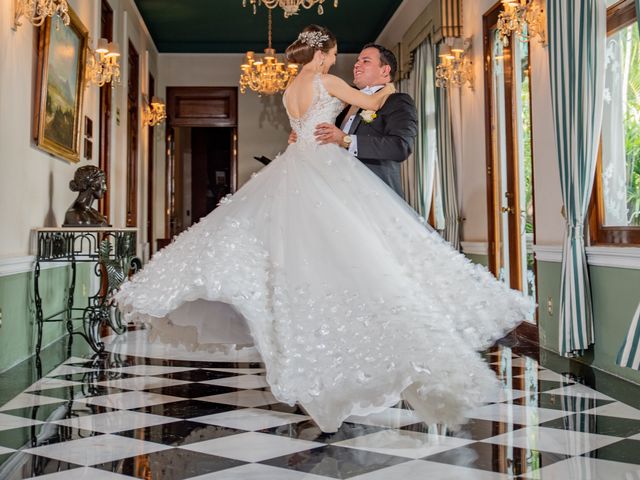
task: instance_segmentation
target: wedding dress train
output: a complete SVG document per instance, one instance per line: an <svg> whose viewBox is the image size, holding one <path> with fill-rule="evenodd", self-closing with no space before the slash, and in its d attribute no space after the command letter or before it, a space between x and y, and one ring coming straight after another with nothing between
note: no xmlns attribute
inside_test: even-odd
<svg viewBox="0 0 640 480"><path fill-rule="evenodd" d="M128 318L147 322L156 336L165 342L182 343L191 348L211 348L218 328L233 329L234 323L244 323L267 368L266 378L276 399L289 404L300 403L324 431L335 431L348 416L376 413L406 398L427 423L461 423L469 409L492 397L499 383L477 351L487 347L531 313L531 301L498 281L483 267L471 263L422 222L412 209L358 160L337 145L317 145L313 133L316 124L334 121L343 104L327 93L320 78L316 76L314 101L302 119L289 118L299 139L219 207L155 255L144 269L123 285L115 299ZM200 314L175 316L176 310L198 299ZM246 343L247 335L239 333L240 343Z"/></svg>

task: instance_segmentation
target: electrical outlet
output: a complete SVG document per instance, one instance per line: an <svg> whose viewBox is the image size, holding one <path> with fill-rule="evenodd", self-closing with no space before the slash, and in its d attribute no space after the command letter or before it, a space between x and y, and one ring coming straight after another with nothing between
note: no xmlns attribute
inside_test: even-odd
<svg viewBox="0 0 640 480"><path fill-rule="evenodd" d="M549 316L552 316L553 314L553 301L552 297L548 297L547 300L547 312Z"/></svg>

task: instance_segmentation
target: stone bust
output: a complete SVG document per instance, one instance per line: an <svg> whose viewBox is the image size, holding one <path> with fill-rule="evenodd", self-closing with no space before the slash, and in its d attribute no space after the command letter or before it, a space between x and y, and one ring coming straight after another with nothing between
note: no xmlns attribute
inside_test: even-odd
<svg viewBox="0 0 640 480"><path fill-rule="evenodd" d="M110 226L107 220L102 214L92 207L94 201L103 197L107 189L104 172L95 166L90 165L78 168L74 175L74 179L70 182L69 187L71 191L78 192L77 198L66 212L63 227L74 227L91 226L106 227Z"/></svg>

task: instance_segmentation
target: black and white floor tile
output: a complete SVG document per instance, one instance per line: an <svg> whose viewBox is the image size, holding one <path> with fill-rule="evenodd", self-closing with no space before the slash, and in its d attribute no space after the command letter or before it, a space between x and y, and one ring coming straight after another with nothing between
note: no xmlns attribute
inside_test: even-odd
<svg viewBox="0 0 640 480"><path fill-rule="evenodd" d="M254 350L211 354L178 351L146 343L145 331L133 331L112 341L109 352L94 358L71 357L0 408L0 479L32 478L70 480L154 479L169 480L290 480L353 479L357 480L478 479L538 479L585 480L640 479L640 411L581 383L581 379L549 370L539 365L535 352L499 347L486 352L484 357L504 383L504 390L489 404L472 411L468 422L456 431L441 425L426 425L403 403L370 417L350 417L337 433L323 434L300 407L280 404L269 391L264 369Z"/></svg>

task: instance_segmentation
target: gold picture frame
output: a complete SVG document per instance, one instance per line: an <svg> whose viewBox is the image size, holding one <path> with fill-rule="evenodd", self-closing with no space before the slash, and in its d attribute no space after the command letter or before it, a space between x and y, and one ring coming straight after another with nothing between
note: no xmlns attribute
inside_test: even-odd
<svg viewBox="0 0 640 480"><path fill-rule="evenodd" d="M70 162L79 162L81 157L80 152L80 134L82 126L82 114L88 31L73 10L69 7L70 23L67 27L57 16L48 17L40 29L38 40L36 93L34 117L34 139L38 148Z"/></svg>

